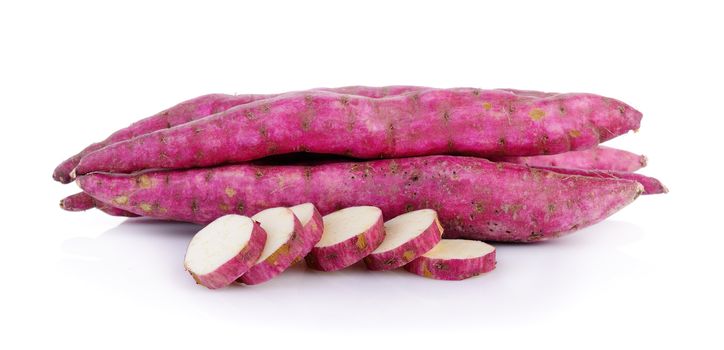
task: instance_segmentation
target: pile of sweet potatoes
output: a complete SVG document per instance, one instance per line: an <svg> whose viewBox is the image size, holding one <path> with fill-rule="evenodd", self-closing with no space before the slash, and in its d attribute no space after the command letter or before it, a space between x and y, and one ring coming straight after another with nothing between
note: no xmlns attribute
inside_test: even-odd
<svg viewBox="0 0 724 350"><path fill-rule="evenodd" d="M62 183L76 182L84 192L62 199L61 208L74 211L96 208L114 216L141 216L206 224L227 214L252 215L271 207L291 207L309 201L324 215L347 207L375 206L386 219L419 209L435 209L445 230L445 237L508 242L530 242L554 238L604 219L641 195L667 192L657 179L632 173L646 165L646 157L598 144L639 128L642 114L621 101L592 94L576 93L564 94L505 89L487 90L468 88L442 89L402 86L381 88L357 87L312 90L272 95L205 95L182 103L150 117L143 119L70 157L56 168L52 177Z"/></svg>

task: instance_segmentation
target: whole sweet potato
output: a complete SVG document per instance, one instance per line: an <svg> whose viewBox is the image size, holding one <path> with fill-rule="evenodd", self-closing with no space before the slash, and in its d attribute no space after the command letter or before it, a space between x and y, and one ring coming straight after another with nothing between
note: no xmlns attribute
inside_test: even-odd
<svg viewBox="0 0 724 350"><path fill-rule="evenodd" d="M504 157L490 159L494 161L502 161L533 166L546 166L566 168L605 170L625 172L634 172L646 166L648 160L645 156L636 154L631 152L604 146L598 146L593 148L550 155L546 155L522 157Z"/></svg>
<svg viewBox="0 0 724 350"><path fill-rule="evenodd" d="M72 181L71 172L85 155L114 143L127 140L138 136L190 122L228 109L236 106L271 97L278 96L278 94L267 95L259 94L228 95L223 94L208 94L185 101L154 115L136 122L125 128L118 130L104 140L90 145L77 154L69 158L56 167L53 174L54 179L62 183L68 183ZM425 89L420 87L406 86L368 87L364 86L350 86L337 88L319 88L313 90L334 92L378 98Z"/></svg>
<svg viewBox="0 0 724 350"><path fill-rule="evenodd" d="M427 208L436 209L447 238L466 238L495 241L529 242L553 238L600 221L634 200L644 190L637 181L568 175L509 163L494 163L481 158L445 156L430 156L360 162L335 162L319 165L272 165L242 164L200 169L146 172L130 176L95 172L78 178L78 184L90 195L125 210L141 215L170 220L207 223L225 214L249 214L274 206L291 206L304 202L312 202L323 215L345 207L368 205L379 207L385 216L390 218L409 211Z"/></svg>
<svg viewBox="0 0 724 350"><path fill-rule="evenodd" d="M293 93L242 105L199 120L113 144L84 156L75 171L80 175L95 171L126 173L156 168L174 169L215 166L220 164L248 161L272 155L299 152L308 152L344 155L357 158L393 158L426 155L449 154L483 156L521 156L558 153L592 147L601 142L639 127L641 113L617 100L590 94L558 94L546 97L529 97L502 90L460 89L433 89L378 99L325 92L311 92Z"/></svg>

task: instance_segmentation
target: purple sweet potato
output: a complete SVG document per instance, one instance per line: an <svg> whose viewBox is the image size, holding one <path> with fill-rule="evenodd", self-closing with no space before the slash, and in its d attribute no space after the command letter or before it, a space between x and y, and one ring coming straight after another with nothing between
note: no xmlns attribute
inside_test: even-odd
<svg viewBox="0 0 724 350"><path fill-rule="evenodd" d="M376 249L382 242L385 236L382 211L378 208L371 206L357 206L338 210L323 217L324 232L321 239L313 248L305 259L309 267L323 271L334 271L342 269L362 260L366 256Z"/></svg>
<svg viewBox="0 0 724 350"><path fill-rule="evenodd" d="M282 207L276 207L263 210L250 218L258 223L267 234L267 239L261 255L253 266L236 281L250 285L262 283L269 280L281 273L294 263L308 240L305 236L306 232L303 228L299 220L290 209Z"/></svg>
<svg viewBox="0 0 724 350"><path fill-rule="evenodd" d="M307 152L344 155L357 158L393 158L424 155L449 154L483 156L522 156L558 153L593 147L599 143L639 127L641 113L617 100L590 94L559 94L543 98L520 96L506 90L435 89L378 99L324 92L293 93L238 106L206 118L113 144L84 156L75 171L78 176L96 171L128 173L146 169L176 169L211 166L252 160L276 154Z"/></svg>
<svg viewBox="0 0 724 350"><path fill-rule="evenodd" d="M184 262L185 269L190 273L196 282L210 289L220 288L229 285L246 272L253 266L261 254L266 241L266 233L259 224L248 217L237 215L224 215L206 226L193 237L188 247Z"/></svg>
<svg viewBox="0 0 724 350"><path fill-rule="evenodd" d="M60 201L60 207L65 210L70 211L84 211L89 209L96 208L111 216L130 217L138 217L139 215L114 207L106 203L104 203L95 199L84 192L80 192L69 196Z"/></svg>
<svg viewBox="0 0 724 350"><path fill-rule="evenodd" d="M485 243L477 241L454 239L444 239L428 252L403 267L408 271L429 278L445 280L460 280L468 278L492 271L496 265L496 259L495 248Z"/></svg>
<svg viewBox="0 0 724 350"><path fill-rule="evenodd" d="M363 259L368 269L380 271L395 269L408 263L433 248L441 239L443 229L434 210L428 209L421 209L400 215L384 223L385 238L380 246Z"/></svg>
<svg viewBox="0 0 724 350"><path fill-rule="evenodd" d="M72 181L71 172L85 155L117 142L123 141L159 130L166 129L205 117L228 109L236 106L271 97L278 96L278 94L267 95L261 94L228 95L223 94L210 94L194 98L183 102L150 117L141 120L114 133L104 140L90 145L80 152L61 163L54 171L53 178L62 183L68 183ZM314 90L333 92L378 98L425 89L420 87L406 86L368 87L364 86L350 86L337 88L319 88Z"/></svg>
<svg viewBox="0 0 724 350"><path fill-rule="evenodd" d="M312 202L323 215L349 206L372 205L379 207L386 217L393 217L409 211L428 208L436 210L447 238L465 238L495 241L529 242L553 238L602 220L633 201L644 190L639 183L631 180L574 176L508 163L495 163L480 158L448 156L430 156L360 162L342 162L317 165L267 165L243 164L201 169L149 172L128 176L118 174L94 173L78 178L78 185L93 197L128 211L155 218L200 223L207 223L225 214L249 214L274 206L291 206L301 202Z"/></svg>
<svg viewBox="0 0 724 350"><path fill-rule="evenodd" d="M604 170L573 169L557 167L536 166L535 168L556 172L562 174L599 178L616 179L623 179L636 181L643 185L644 190L642 194L646 195L667 193L668 189L657 179L640 174L628 172L624 172Z"/></svg>
<svg viewBox="0 0 724 350"><path fill-rule="evenodd" d="M598 146L593 148L550 155L546 155L522 157L510 157L492 158L493 161L502 161L509 162L531 166L544 166L565 168L607 170L625 172L634 172L646 166L648 160L644 155L640 155L627 151L604 146Z"/></svg>

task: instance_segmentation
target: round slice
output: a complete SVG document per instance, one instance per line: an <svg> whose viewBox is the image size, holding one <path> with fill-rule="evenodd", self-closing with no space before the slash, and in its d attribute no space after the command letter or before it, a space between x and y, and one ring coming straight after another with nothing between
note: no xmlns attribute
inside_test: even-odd
<svg viewBox="0 0 724 350"><path fill-rule="evenodd" d="M323 223L324 231L321 239L306 257L307 264L312 268L324 271L335 271L349 266L361 260L379 246L384 238L384 230L382 213L379 208L370 206L359 206L346 208L327 215L323 217Z"/></svg>
<svg viewBox="0 0 724 350"><path fill-rule="evenodd" d="M237 281L250 285L265 282L287 269L296 259L304 246L305 238L301 223L290 209L283 207L277 207L264 210L252 216L252 220L258 222L267 234L267 240L262 252L255 264L244 274Z"/></svg>
<svg viewBox="0 0 724 350"><path fill-rule="evenodd" d="M493 246L487 244L479 241L455 239L443 239L431 250L404 266L406 270L424 277L443 280L460 280L464 279L488 272L494 269L496 265L495 250Z"/></svg>
<svg viewBox="0 0 724 350"><path fill-rule="evenodd" d="M289 208L298 218L305 232L304 235L305 239L304 246L301 251L296 260L298 261L304 258L321 239L324 230L323 219L320 213L312 203L303 203Z"/></svg>
<svg viewBox="0 0 724 350"><path fill-rule="evenodd" d="M221 288L230 284L247 271L258 259L265 245L266 234L259 224L255 222L249 217L231 214L223 216L210 223L196 234L192 239L187 250L184 263L186 269L198 283L211 289Z"/></svg>
<svg viewBox="0 0 724 350"><path fill-rule="evenodd" d="M397 268L406 264L432 249L441 239L443 229L438 220L436 211L429 209L422 209L400 215L384 223L385 237L381 245L363 260L370 270L388 270Z"/></svg>

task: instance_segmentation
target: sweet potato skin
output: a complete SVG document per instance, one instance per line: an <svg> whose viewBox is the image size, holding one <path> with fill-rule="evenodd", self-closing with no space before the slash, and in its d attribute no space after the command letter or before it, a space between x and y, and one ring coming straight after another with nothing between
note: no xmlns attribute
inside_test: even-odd
<svg viewBox="0 0 724 350"><path fill-rule="evenodd" d="M238 106L206 118L113 144L85 156L75 170L80 175L96 171L128 173L145 169L177 169L243 162L277 154L304 152L345 155L357 158L393 158L439 154L486 156L521 156L558 153L587 148L638 127L642 116L638 111L619 101L591 94L559 94L542 98L517 95L507 90L433 89L379 99L323 92L294 93Z"/></svg>
<svg viewBox="0 0 724 350"><path fill-rule="evenodd" d="M479 158L452 156L429 156L360 162L343 162L318 165L266 165L244 164L202 169L148 172L129 176L101 173L94 173L79 178L78 183L82 189L94 197L125 210L149 217L205 224L227 213L251 214L272 206L291 206L301 202L312 202L323 215L349 206L370 205L379 207L385 217L393 217L409 211L428 208L436 210L447 238L465 238L491 241L530 242L553 238L600 221L633 201L643 190L639 183L629 180L573 176L507 163L495 163Z"/></svg>
<svg viewBox="0 0 724 350"><path fill-rule="evenodd" d="M280 94L248 94L238 95L216 94L209 94L187 100L156 114L136 122L129 126L114 133L104 140L90 145L77 154L69 158L56 167L53 173L53 179L62 183L68 183L72 181L71 172L85 155L117 142L128 140L138 136L179 125L221 112L233 107L276 96ZM336 88L318 88L311 91L324 91L378 98L406 93L413 91L419 91L426 88L411 86L390 86L382 87L349 86Z"/></svg>
<svg viewBox="0 0 724 350"><path fill-rule="evenodd" d="M599 146L584 150L548 155L521 157L510 157L492 158L493 161L502 161L531 166L544 167L552 167L569 168L594 170L607 170L625 172L634 172L646 166L648 160L644 155L640 155L627 151L599 145Z"/></svg>

